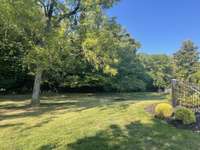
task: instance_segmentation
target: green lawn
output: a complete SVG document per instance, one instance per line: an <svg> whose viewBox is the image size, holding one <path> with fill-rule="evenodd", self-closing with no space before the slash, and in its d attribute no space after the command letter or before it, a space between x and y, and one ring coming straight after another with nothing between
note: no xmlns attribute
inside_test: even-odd
<svg viewBox="0 0 200 150"><path fill-rule="evenodd" d="M144 108L150 104L159 102L166 101L169 96L152 93L125 93L123 94L73 94L59 95L43 96L41 107L32 109L28 105L30 101L29 96L12 96L0 97L0 150L49 150L53 149L64 150L143 150L200 150L200 135L191 132L191 131L176 129L159 120L154 119L151 115L146 112Z"/></svg>

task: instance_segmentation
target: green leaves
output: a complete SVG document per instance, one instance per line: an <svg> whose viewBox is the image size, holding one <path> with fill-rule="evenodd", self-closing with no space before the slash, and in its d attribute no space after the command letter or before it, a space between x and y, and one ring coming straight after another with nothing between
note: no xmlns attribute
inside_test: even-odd
<svg viewBox="0 0 200 150"><path fill-rule="evenodd" d="M174 70L175 75L178 79L187 80L191 81L192 79L192 75L196 73L198 71L199 67L199 56L198 47L194 45L194 43L192 41L188 40L189 41L184 41L180 50L174 54Z"/></svg>
<svg viewBox="0 0 200 150"><path fill-rule="evenodd" d="M78 1L73 0L67 1L63 1L57 0L53 1L47 0L18 0L14 1L4 0L3 4L0 7L0 19L4 21L0 23L1 27L0 35L2 40L0 40L0 48L4 50L2 53L4 56L4 63L14 57L19 61L19 69L23 69L22 65L28 67L30 73L33 74L39 69L44 73L45 84L50 83L54 86L74 87L89 86L98 86L113 89L120 91L133 90L144 90L146 86L143 79L144 69L137 57L137 49L141 45L134 39L116 22L114 18L110 18L106 16L104 11L114 5L119 0L85 0L81 1L80 6L77 12L73 12L73 11L76 7ZM21 72L17 72L18 76L22 75ZM71 11L73 15L64 15L70 13ZM63 19L58 22L61 17ZM18 68L14 63L14 67Z"/></svg>
<svg viewBox="0 0 200 150"><path fill-rule="evenodd" d="M157 88L165 88L169 87L172 76L172 60L170 56L164 55L145 55L141 54L140 57L141 61L143 62L144 66L147 71L149 75L153 80L153 85Z"/></svg>

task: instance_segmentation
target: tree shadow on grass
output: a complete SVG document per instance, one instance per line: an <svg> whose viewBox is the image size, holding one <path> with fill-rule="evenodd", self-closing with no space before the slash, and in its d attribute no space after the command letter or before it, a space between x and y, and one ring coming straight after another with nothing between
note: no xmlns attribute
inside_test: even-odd
<svg viewBox="0 0 200 150"><path fill-rule="evenodd" d="M4 101L9 101L7 100L15 102L18 101L18 102L26 100L31 98L31 95L0 95L1 102Z"/></svg>
<svg viewBox="0 0 200 150"><path fill-rule="evenodd" d="M117 93L113 94L73 94L65 95L45 96L41 97L41 104L39 107L33 108L30 107L30 99L27 99L28 96L22 96L21 100L20 101L20 96L17 96L12 99L12 97L8 97L8 103L6 103L6 97L4 97L3 102L5 103L0 104L0 121L4 120L29 117L42 115L43 114L59 110L74 111L81 111L92 108L97 107L102 107L102 109L105 109L104 105L105 106L109 108L110 107L117 103L125 109L129 105L128 103L134 103L139 100L161 100L167 97L166 96L166 95L159 94L143 93ZM8 114L3 111L8 112L15 111L17 112L16 113ZM21 110L18 112L15 110Z"/></svg>
<svg viewBox="0 0 200 150"><path fill-rule="evenodd" d="M8 104L0 105L0 109L14 110L27 109L31 107L31 105L29 104L25 104L17 105L16 103L14 104L13 102L12 104Z"/></svg>
<svg viewBox="0 0 200 150"><path fill-rule="evenodd" d="M52 144L49 144L41 146L38 150L52 150L56 148L56 146Z"/></svg>
<svg viewBox="0 0 200 150"><path fill-rule="evenodd" d="M40 106L36 107L31 107L30 102L30 100L24 99L24 101L14 101L14 99L11 103L9 98L7 104L4 98L3 103L2 104L0 100L0 121L2 120L6 120L19 118L32 117L36 117L46 113L48 113L59 110L68 110L72 108L80 108L77 110L93 107L95 106L89 104L85 105L86 102L79 102L81 101L60 98L57 99L50 97L49 100L41 98L41 102Z"/></svg>
<svg viewBox="0 0 200 150"><path fill-rule="evenodd" d="M162 93L157 93L147 92L143 92L139 93L137 92L135 93L126 93L122 94L122 98L123 96L125 100L143 100L147 101L160 100L164 100L166 99L168 94Z"/></svg>
<svg viewBox="0 0 200 150"><path fill-rule="evenodd" d="M8 124L0 125L0 128L13 127L17 127L25 124L23 123L11 123L13 124L10 123Z"/></svg>
<svg viewBox="0 0 200 150"><path fill-rule="evenodd" d="M200 136L194 134L183 130L178 130L168 125L164 124L159 121L155 120L153 124L144 124L140 122L133 122L127 125L123 128L117 125L111 125L108 129L98 132L95 136L87 137L80 139L73 143L67 145L65 149L76 150L187 150L191 149L194 150L198 150L200 145L198 141Z"/></svg>

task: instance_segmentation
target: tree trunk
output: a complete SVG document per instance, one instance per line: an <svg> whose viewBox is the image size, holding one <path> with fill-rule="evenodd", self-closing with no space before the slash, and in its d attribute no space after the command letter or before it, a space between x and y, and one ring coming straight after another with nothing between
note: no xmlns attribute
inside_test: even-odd
<svg viewBox="0 0 200 150"><path fill-rule="evenodd" d="M39 97L40 93L40 88L42 77L42 71L38 69L37 69L35 77L34 85L33 90L32 98L31 105L38 106L36 105L40 105L40 101Z"/></svg>
<svg viewBox="0 0 200 150"><path fill-rule="evenodd" d="M39 100L40 92L40 87L42 79L42 72L38 66L37 65L35 79L33 89L32 98L31 105L34 106L39 106L40 104L40 98ZM47 22L46 28L44 30L45 32L44 36L48 36L46 34L50 32L51 30L51 16L49 16ZM40 47L44 47L45 44L44 41L41 40L39 43L39 45Z"/></svg>

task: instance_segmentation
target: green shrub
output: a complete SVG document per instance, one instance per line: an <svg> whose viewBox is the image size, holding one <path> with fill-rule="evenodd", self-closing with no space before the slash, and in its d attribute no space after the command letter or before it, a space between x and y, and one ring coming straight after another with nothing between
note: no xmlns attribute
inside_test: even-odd
<svg viewBox="0 0 200 150"><path fill-rule="evenodd" d="M197 122L196 121L195 113L190 110L190 109L183 107L179 108L175 111L175 119L179 120L183 122L183 124L187 125L190 124Z"/></svg>
<svg viewBox="0 0 200 150"><path fill-rule="evenodd" d="M162 119L171 117L173 113L173 108L170 104L166 103L162 103L158 104L155 108L155 113L156 117L158 117Z"/></svg>

